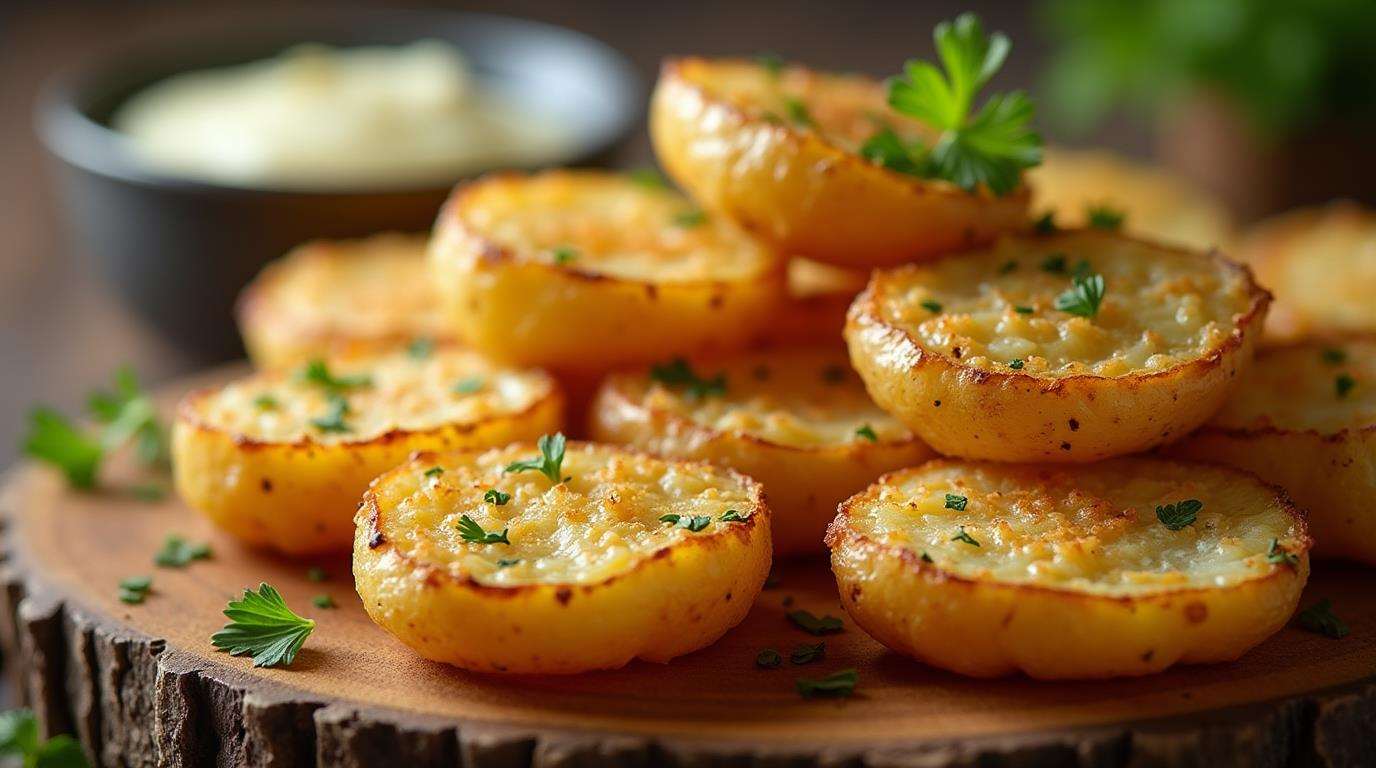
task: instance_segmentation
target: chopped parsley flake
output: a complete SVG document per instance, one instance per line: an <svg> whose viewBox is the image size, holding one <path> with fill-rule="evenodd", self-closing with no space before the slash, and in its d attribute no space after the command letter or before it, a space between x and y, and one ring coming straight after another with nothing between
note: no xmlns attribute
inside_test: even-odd
<svg viewBox="0 0 1376 768"><path fill-rule="evenodd" d="M253 401L254 406L259 410L267 411L279 408L280 404L275 396L269 393L264 393L255 397Z"/></svg>
<svg viewBox="0 0 1376 768"><path fill-rule="evenodd" d="M705 212L699 209L694 209L686 211L680 212L673 217L672 222L675 226L686 228L692 228L700 226L706 222L707 216Z"/></svg>
<svg viewBox="0 0 1376 768"><path fill-rule="evenodd" d="M744 522L748 517L743 515L735 509L728 510L719 517L719 522Z"/></svg>
<svg viewBox="0 0 1376 768"><path fill-rule="evenodd" d="M338 607L332 596L322 593L312 597L311 601L314 606L321 609L334 609Z"/></svg>
<svg viewBox="0 0 1376 768"><path fill-rule="evenodd" d="M1345 398L1355 386L1357 382L1351 375L1345 373L1338 375L1335 379L1335 393L1338 399Z"/></svg>
<svg viewBox="0 0 1376 768"><path fill-rule="evenodd" d="M553 483L561 483L562 465L565 456L566 438L560 431L552 435L542 435L537 441L537 447L541 453L539 457L510 463L504 469L504 473L518 473L528 471L537 471L542 473Z"/></svg>
<svg viewBox="0 0 1376 768"><path fill-rule="evenodd" d="M807 128L815 127L815 122L812 117L805 102L800 99L793 97L786 97L784 101L784 108L789 120L797 126Z"/></svg>
<svg viewBox="0 0 1376 768"><path fill-rule="evenodd" d="M432 339L422 337L414 340L408 344L406 350L408 355L412 358L418 360L422 360L430 357L434 351L435 343Z"/></svg>
<svg viewBox="0 0 1376 768"><path fill-rule="evenodd" d="M865 424L856 430L855 435L871 442L878 443L878 438L877 434L870 424Z"/></svg>
<svg viewBox="0 0 1376 768"><path fill-rule="evenodd" d="M632 182L643 188L655 190L669 189L669 184L663 175L658 169L651 167L644 167L632 170L627 175Z"/></svg>
<svg viewBox="0 0 1376 768"><path fill-rule="evenodd" d="M1054 211L1048 211L1034 221L1033 226L1034 231L1038 234L1055 234L1059 229L1055 222Z"/></svg>
<svg viewBox="0 0 1376 768"><path fill-rule="evenodd" d="M1009 368L1015 370L1019 370L1023 369L1025 365L1025 361L1022 359L1012 359L1008 364Z"/></svg>
<svg viewBox="0 0 1376 768"><path fill-rule="evenodd" d="M298 376L302 381L318 385L322 387L331 394L339 394L353 389L370 387L374 384L372 377L366 374L338 375L333 374L325 361L317 359L308 362Z"/></svg>
<svg viewBox="0 0 1376 768"><path fill-rule="evenodd" d="M1000 265L998 269L998 274L1003 275L1009 274L1017 270L1018 266L1018 261L1010 260Z"/></svg>
<svg viewBox="0 0 1376 768"><path fill-rule="evenodd" d="M1340 639L1347 636L1350 631L1349 626L1333 612L1331 600L1324 598L1317 603L1301 611L1297 617L1299 625L1309 631L1327 636L1334 639Z"/></svg>
<svg viewBox="0 0 1376 768"><path fill-rule="evenodd" d="M562 265L570 263L574 261L578 258L578 253L576 249L568 246L561 246L556 248L552 252L552 256L555 264Z"/></svg>
<svg viewBox="0 0 1376 768"><path fill-rule="evenodd" d="M1121 229L1126 217L1126 212L1106 205L1091 205L1086 207L1086 216L1088 225L1092 228L1111 231Z"/></svg>
<svg viewBox="0 0 1376 768"><path fill-rule="evenodd" d="M1042 271L1054 274L1065 274L1067 267L1067 258L1065 254L1059 253L1054 253L1047 256L1042 263L1040 267Z"/></svg>
<svg viewBox="0 0 1376 768"><path fill-rule="evenodd" d="M468 542L480 544L510 544L508 537L508 529L504 528L501 533L487 532L467 514L461 516L458 526L460 538Z"/></svg>
<svg viewBox="0 0 1376 768"><path fill-rule="evenodd" d="M1057 296L1054 305L1056 309L1077 316L1091 318L1096 316L1100 308L1105 292L1105 283L1103 277L1097 274L1077 275L1072 278L1072 288Z"/></svg>
<svg viewBox="0 0 1376 768"><path fill-rule="evenodd" d="M704 529L712 522L710 517L705 515L700 515L694 516L669 513L658 517L661 522L669 523L678 528L685 528L693 532L698 532Z"/></svg>
<svg viewBox="0 0 1376 768"><path fill-rule="evenodd" d="M311 567L306 574L308 580L314 583L320 583L328 580L328 574L323 568L317 567Z"/></svg>
<svg viewBox="0 0 1376 768"><path fill-rule="evenodd" d="M692 399L704 399L708 397L725 395L727 384L725 374L719 373L710 379L701 377L695 373L690 364L683 358L675 358L669 362L652 366L650 373L651 379L671 388L680 388Z"/></svg>
<svg viewBox="0 0 1376 768"><path fill-rule="evenodd" d="M1197 513L1203 508L1203 503L1196 499L1189 499L1170 504L1157 506L1155 510L1157 519L1169 530L1178 531L1194 524L1197 518Z"/></svg>
<svg viewBox="0 0 1376 768"><path fill-rule="evenodd" d="M957 541L977 547L981 546L979 542L975 539L966 531L965 526L961 525L959 528L957 535L953 536L951 541Z"/></svg>
<svg viewBox="0 0 1376 768"><path fill-rule="evenodd" d="M422 474L426 477L436 477L444 474L444 470L442 467L436 466L428 469Z"/></svg>
<svg viewBox="0 0 1376 768"><path fill-rule="evenodd" d="M931 299L927 299L920 302L920 306L932 313L940 313L942 310L942 305L941 303Z"/></svg>
<svg viewBox="0 0 1376 768"><path fill-rule="evenodd" d="M944 508L959 511L964 511L968 503L968 497L956 494L946 493L944 500Z"/></svg>
<svg viewBox="0 0 1376 768"><path fill-rule="evenodd" d="M785 64L784 59L776 53L772 52L764 52L759 54L755 57L756 63L764 69L772 77L777 78L781 73Z"/></svg>
<svg viewBox="0 0 1376 768"><path fill-rule="evenodd" d="M1013 308L1016 313L1025 315L1029 315L1034 313L1034 308L1029 306L1021 305L1017 305L1013 307Z"/></svg>
<svg viewBox="0 0 1376 768"><path fill-rule="evenodd" d="M187 541L182 537L174 534L166 537L162 546L154 555L154 564L160 567L173 568L184 567L197 560L209 559L212 554L211 546L207 543L194 544Z"/></svg>
<svg viewBox="0 0 1376 768"><path fill-rule="evenodd" d="M767 648L762 650L757 654L755 662L756 666L765 669L772 669L781 666L782 662L782 655L776 650L771 648Z"/></svg>
<svg viewBox="0 0 1376 768"><path fill-rule="evenodd" d="M803 698L843 698L851 696L858 681L858 673L856 669L851 668L838 671L821 679L814 679L800 678L795 681L797 690Z"/></svg>
<svg viewBox="0 0 1376 768"><path fill-rule="evenodd" d="M510 501L511 495L496 489L488 489L485 493L483 498L486 503L490 503L499 506L504 506Z"/></svg>
<svg viewBox="0 0 1376 768"><path fill-rule="evenodd" d="M1334 366L1340 365L1346 362L1348 357L1346 351L1340 348L1326 348L1321 351L1321 358L1323 362L1329 365Z"/></svg>
<svg viewBox="0 0 1376 768"><path fill-rule="evenodd" d="M799 609L786 613L787 618L797 627L813 635L824 635L842 632L844 628L842 619L829 615L818 617L806 610Z"/></svg>
<svg viewBox="0 0 1376 768"><path fill-rule="evenodd" d="M452 387L452 393L463 395L476 393L480 391L484 388L484 382L482 378L478 377L471 377L461 380Z"/></svg>
<svg viewBox="0 0 1376 768"><path fill-rule="evenodd" d="M815 644L800 644L794 648L790 655L790 660L793 665L805 665L823 659L825 655L826 646L825 641L820 641Z"/></svg>
<svg viewBox="0 0 1376 768"><path fill-rule="evenodd" d="M331 433L341 433L353 431L351 427L344 420L351 410L348 401L340 394L330 394L327 400L327 409L325 414L310 420L311 425L322 432Z"/></svg>
<svg viewBox="0 0 1376 768"><path fill-rule="evenodd" d="M124 579L119 582L119 599L124 603L132 605L140 604L145 600L151 589L152 579L148 576L137 576Z"/></svg>
<svg viewBox="0 0 1376 768"><path fill-rule="evenodd" d="M1271 541L1266 558L1268 563L1275 564L1283 564L1292 567L1298 567L1300 560L1299 556L1286 550L1279 544L1278 540L1273 538Z"/></svg>

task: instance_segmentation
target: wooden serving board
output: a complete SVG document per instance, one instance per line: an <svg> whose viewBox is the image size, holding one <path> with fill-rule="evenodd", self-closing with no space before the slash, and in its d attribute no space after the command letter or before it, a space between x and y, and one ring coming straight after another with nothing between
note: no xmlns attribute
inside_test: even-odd
<svg viewBox="0 0 1376 768"><path fill-rule="evenodd" d="M826 659L816 664L761 670L754 665L757 651L817 641L785 620L786 604L844 617L824 559L776 564L777 585L764 591L747 620L710 648L663 665L637 662L621 670L564 677L516 677L473 674L422 660L369 621L352 587L347 556L302 563L240 547L173 498L150 504L115 489L138 478L132 467L115 461L102 492L75 493L47 468L25 465L10 471L0 495L5 559L0 586L0 641L23 700L40 713L49 732L74 731L91 750L97 766L408 766L797 765L933 766L1376 765L1376 570L1318 563L1303 603L1328 596L1353 631L1340 641L1288 627L1236 663L1178 669L1149 678L1053 684L1021 678L979 682L932 669L883 649L846 619L845 632L827 637ZM280 589L290 605L319 623L293 667L254 670L248 660L219 653L209 643L227 601L265 580ZM856 696L845 701L802 700L794 690L795 677L818 677L848 666L860 670ZM214 545L214 558L179 569L155 568L152 555L171 532ZM119 603L117 582L132 575L153 575L153 591L142 606ZM324 592L338 601L336 610L313 608L311 597ZM330 574L323 584L306 578L312 564Z"/></svg>

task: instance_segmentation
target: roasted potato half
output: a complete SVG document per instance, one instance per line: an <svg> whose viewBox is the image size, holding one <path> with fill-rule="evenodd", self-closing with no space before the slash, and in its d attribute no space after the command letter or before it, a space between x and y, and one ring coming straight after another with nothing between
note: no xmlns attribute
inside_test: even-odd
<svg viewBox="0 0 1376 768"><path fill-rule="evenodd" d="M1219 257L1156 245L1108 232L1085 230L1046 236L1009 237L988 249L876 273L851 308L845 332L853 363L876 402L905 423L940 454L1009 461L1086 462L1141 451L1190 432L1220 408L1238 374L1248 366L1270 296L1256 285L1247 269Z"/></svg>
<svg viewBox="0 0 1376 768"><path fill-rule="evenodd" d="M1268 336L1284 340L1325 333L1376 332L1376 213L1348 201L1296 211L1260 224L1244 237L1238 255L1255 269L1260 282L1276 294L1276 301L1267 325Z"/></svg>
<svg viewBox="0 0 1376 768"><path fill-rule="evenodd" d="M795 345L814 346L826 344L841 346L846 314L851 302L867 283L869 275L867 271L848 269L806 259L790 259L787 268L787 299L760 333L761 347Z"/></svg>
<svg viewBox="0 0 1376 768"><path fill-rule="evenodd" d="M819 349L786 349L694 364L679 360L641 372L612 375L604 383L593 408L591 430L596 440L626 444L671 458L709 461L741 471L763 483L773 511L774 552L783 555L822 551L823 537L839 503L889 470L910 466L934 455L907 428L874 405L848 364L843 349L828 347Z"/></svg>
<svg viewBox="0 0 1376 768"><path fill-rule="evenodd" d="M1230 400L1208 424L1169 448L1175 455L1235 465L1283 487L1308 514L1315 555L1346 558L1376 564L1376 427L1376 340L1371 337L1332 338L1262 349Z"/></svg>
<svg viewBox="0 0 1376 768"><path fill-rule="evenodd" d="M564 399L552 379L542 372L501 369L474 353L439 347L422 356L400 351L378 356L359 356L312 362L299 370L256 374L215 389L192 393L181 401L173 431L173 457L176 488L186 502L240 540L295 555L348 550L353 538L353 514L370 480L421 450L499 446L561 428Z"/></svg>
<svg viewBox="0 0 1376 768"><path fill-rule="evenodd" d="M863 629L890 648L936 666L970 676L993 677L1019 672L1046 679L1115 677L1155 673L1175 664L1233 661L1282 627L1293 613L1309 571L1309 541L1303 517L1277 489L1232 468L1148 458L1128 458L1085 467L991 464L942 459L890 474L843 505L826 538L843 606Z"/></svg>
<svg viewBox="0 0 1376 768"><path fill-rule="evenodd" d="M706 208L730 217L783 252L849 267L892 265L986 243L999 234L1025 227L1029 195L1024 187L1000 198L986 192L971 193L949 183L891 171L862 157L859 149L878 131L887 126L904 139L931 142L934 138L927 126L890 110L882 83L861 76L826 74L791 65L777 72L751 61L688 58L666 61L650 105L650 132L656 155L668 174Z"/></svg>
<svg viewBox="0 0 1376 768"><path fill-rule="evenodd" d="M339 354L360 354L404 345L417 340L446 341L456 337L425 262L426 236L391 233L354 241L316 241L300 247L265 268L241 294L236 317L251 361L260 369L283 369L303 364L312 359Z"/></svg>
<svg viewBox="0 0 1376 768"><path fill-rule="evenodd" d="M1052 212L1057 223L1064 226L1081 227L1090 224L1090 211L1102 207L1125 215L1124 230L1131 234L1199 249L1231 245L1234 236L1233 221L1223 204L1182 178L1160 169L1137 163L1104 150L1075 150L1056 148L1044 150L1043 163L1027 172L1027 182L1032 192L1032 211L1037 214Z"/></svg>
<svg viewBox="0 0 1376 768"><path fill-rule="evenodd" d="M372 619L422 656L475 671L558 674L619 667L636 658L659 663L708 646L746 616L770 569L770 518L759 484L733 471L698 463L667 461L605 445L571 443L555 436L494 450L422 455L376 480L358 511L353 570L359 595ZM520 470L528 459L544 467Z"/></svg>
<svg viewBox="0 0 1376 768"><path fill-rule="evenodd" d="M498 175L458 188L440 215L431 245L431 261L457 327L468 342L492 358L515 364L545 366L561 371L600 372L611 366L648 362L667 355L740 347L753 339L782 300L784 289L783 261L723 219L704 213L675 191L638 184L628 177L609 173L555 171L532 176Z"/></svg>

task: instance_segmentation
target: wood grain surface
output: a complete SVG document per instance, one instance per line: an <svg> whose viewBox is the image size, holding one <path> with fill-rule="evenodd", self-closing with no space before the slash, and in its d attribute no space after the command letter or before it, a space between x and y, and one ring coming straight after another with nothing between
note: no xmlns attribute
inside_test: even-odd
<svg viewBox="0 0 1376 768"><path fill-rule="evenodd" d="M5 524L0 626L10 670L49 732L72 731L90 747L97 765L465 765L469 766L682 765L1301 765L1370 766L1376 759L1376 572L1320 562L1302 604L1329 597L1353 631L1340 641L1288 627L1235 664L1181 668L1153 677L1105 682L1045 683L1022 678L980 682L941 672L887 651L848 622L843 633L827 637L826 659L816 664L760 670L753 661L762 647L783 652L815 639L788 623L785 604L844 617L823 559L776 564L777 584L764 592L745 622L712 647L664 665L637 662L619 671L560 677L476 675L422 660L368 621L353 589L347 557L297 562L241 547L175 500L139 501L127 489L141 478L129 464L116 461L99 492L75 493L48 469L25 464L9 472L0 498ZM226 601L263 581L276 585L293 607L319 624L292 668L259 670L210 646ZM794 690L795 677L817 677L848 666L860 670L856 696L844 701L803 701ZM214 557L180 569L155 568L151 558L166 536L173 533L214 545ZM146 602L132 607L118 601L117 582L133 575L152 575L155 584ZM339 608L315 609L311 597L331 594ZM313 564L328 572L323 584L306 578Z"/></svg>

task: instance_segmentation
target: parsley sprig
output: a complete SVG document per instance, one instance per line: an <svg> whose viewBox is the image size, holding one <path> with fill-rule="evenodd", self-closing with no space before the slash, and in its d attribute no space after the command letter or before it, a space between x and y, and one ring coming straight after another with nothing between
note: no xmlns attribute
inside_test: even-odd
<svg viewBox="0 0 1376 768"><path fill-rule="evenodd" d="M560 431L552 435L542 435L537 441L537 447L541 455L534 458L512 462L504 468L504 473L518 473L528 471L537 471L545 475L552 483L558 483L569 478L562 478L562 464L565 456L566 438Z"/></svg>
<svg viewBox="0 0 1376 768"><path fill-rule="evenodd" d="M1072 287L1055 298L1054 307L1058 310L1081 317L1092 318L1096 316L1100 308L1105 292L1104 278L1098 274L1078 273L1072 277Z"/></svg>
<svg viewBox="0 0 1376 768"><path fill-rule="evenodd" d="M300 380L307 383L316 384L332 394L340 394L353 389L371 387L373 383L372 377L366 374L337 375L331 372L327 363L319 358L308 362L299 374Z"/></svg>
<svg viewBox="0 0 1376 768"><path fill-rule="evenodd" d="M825 677L818 679L799 678L795 682L797 690L803 698L845 698L853 694L855 686L858 682L858 673L856 669L848 668L831 674Z"/></svg>
<svg viewBox="0 0 1376 768"><path fill-rule="evenodd" d="M698 375L685 358L674 358L670 362L653 365L650 372L650 378L668 387L681 389L692 399L704 399L708 397L725 395L727 384L725 374L720 373L710 378L705 378Z"/></svg>
<svg viewBox="0 0 1376 768"><path fill-rule="evenodd" d="M19 758L16 764L28 768L85 768L89 765L79 742L69 735L60 734L46 740L40 739L37 718L31 710L23 709L0 713L0 757Z"/></svg>
<svg viewBox="0 0 1376 768"><path fill-rule="evenodd" d="M842 620L836 617L829 615L817 617L809 611L800 609L788 612L786 616L794 625L810 634L818 636L842 632L844 628Z"/></svg>
<svg viewBox="0 0 1376 768"><path fill-rule="evenodd" d="M261 583L257 592L246 588L241 599L230 601L223 612L231 621L211 637L213 646L234 655L251 655L255 667L289 666L316 625L315 621L302 617L291 611L278 591L266 583Z"/></svg>
<svg viewBox="0 0 1376 768"><path fill-rule="evenodd" d="M944 73L930 62L911 60L905 64L903 74L888 81L888 101L893 110L923 121L942 132L930 149L885 136L867 143L869 159L886 158L885 167L926 177L944 179L972 192L981 185L997 195L1005 195L1018 187L1022 170L1041 163L1041 138L1031 127L1034 111L1031 100L1021 91L993 95L974 113L974 99L1003 64L1012 46L1002 33L986 35L977 16L965 12L953 22L941 22L933 33Z"/></svg>
<svg viewBox="0 0 1376 768"><path fill-rule="evenodd" d="M96 432L84 429L55 409L43 406L36 407L29 413L29 429L23 441L25 454L59 468L73 488L88 489L95 486L100 465L106 456L127 444L133 444L139 459L147 465L162 468L166 466L168 454L166 432L159 420L152 400L142 389L135 373L126 366L115 373L113 391L96 391L88 397L87 411L100 427Z"/></svg>
<svg viewBox="0 0 1376 768"><path fill-rule="evenodd" d="M1174 503L1156 506L1155 512L1158 519L1168 530L1179 531L1195 523L1197 518L1197 513L1203 508L1203 503L1196 499L1187 499Z"/></svg>
<svg viewBox="0 0 1376 768"><path fill-rule="evenodd" d="M659 517L659 521L673 525L675 527L687 529L692 532L699 532L707 527L712 521L710 516L702 515L682 515L673 513L669 513Z"/></svg>
<svg viewBox="0 0 1376 768"><path fill-rule="evenodd" d="M461 516L458 526L460 536L464 541L481 544L510 544L508 537L509 528L503 528L500 533L487 531L467 514Z"/></svg>
<svg viewBox="0 0 1376 768"><path fill-rule="evenodd" d="M1349 626L1332 611L1332 603L1330 599L1324 598L1317 603L1301 611L1297 616L1298 623L1305 629L1335 639L1340 639L1348 635L1350 631Z"/></svg>

